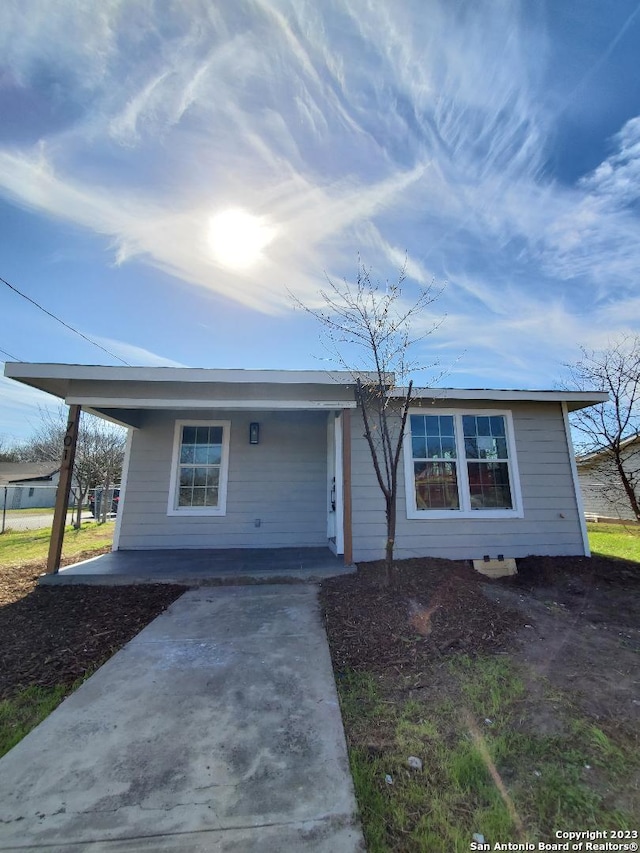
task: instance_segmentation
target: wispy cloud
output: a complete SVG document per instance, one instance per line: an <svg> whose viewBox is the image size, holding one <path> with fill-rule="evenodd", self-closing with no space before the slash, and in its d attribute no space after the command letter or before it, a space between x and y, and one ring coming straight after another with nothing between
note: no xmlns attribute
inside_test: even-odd
<svg viewBox="0 0 640 853"><path fill-rule="evenodd" d="M275 314L289 310L288 289L307 302L314 299L325 271L337 278L354 272L357 249L381 278L392 277L407 257L407 272L415 284L451 280L438 308L450 316L442 331L444 348L479 347L489 361L478 370L526 373L545 343L545 351L561 357L568 346L598 338L598 323L621 329L630 322L640 258L637 202L640 183L640 119L629 120L612 141L614 152L572 187L556 181L548 170L555 118L544 88L549 86L549 34L528 4L507 1L455 4L442 0L393 4L380 1L244 0L236 4L213 4L194 0L157 7L142 0L106 0L98 5L73 0L57 3L55 16L44 0L24 6L10 1L0 6L0 43L7 72L2 85L33 94L50 107L18 138L7 138L0 150L0 193L17 204L104 236L115 264L145 264L254 311ZM206 238L210 216L227 207L246 207L278 232L258 268L233 271L215 262ZM134 347L131 359L156 358Z"/></svg>

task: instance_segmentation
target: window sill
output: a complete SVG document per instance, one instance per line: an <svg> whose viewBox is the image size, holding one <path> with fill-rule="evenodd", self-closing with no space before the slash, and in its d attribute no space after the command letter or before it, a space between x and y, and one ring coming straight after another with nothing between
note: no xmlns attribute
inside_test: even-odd
<svg viewBox="0 0 640 853"><path fill-rule="evenodd" d="M172 517L220 517L226 515L226 510L221 508L219 509L203 508L205 509L184 508L186 509L174 510L170 510L167 512L167 516Z"/></svg>
<svg viewBox="0 0 640 853"><path fill-rule="evenodd" d="M439 520L482 519L480 520L493 519L524 518L524 513L517 510L477 510L473 511L451 510L408 510L406 514L408 520L420 520L424 521L435 520Z"/></svg>

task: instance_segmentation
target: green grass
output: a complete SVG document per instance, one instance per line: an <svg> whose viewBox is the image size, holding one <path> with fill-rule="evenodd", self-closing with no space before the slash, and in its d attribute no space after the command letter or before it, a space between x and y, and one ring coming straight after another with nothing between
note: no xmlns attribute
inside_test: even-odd
<svg viewBox="0 0 640 853"><path fill-rule="evenodd" d="M7 752L57 707L67 694L71 692L77 685L70 687L62 685L50 688L29 687L11 698L0 701L0 757Z"/></svg>
<svg viewBox="0 0 640 853"><path fill-rule="evenodd" d="M370 673L350 674L337 680L348 738L351 767L369 853L392 851L423 851L429 853L468 851L474 833L482 833L488 842L552 840L556 828L633 828L637 821L624 805L631 790L638 799L637 775L640 770L637 742L622 732L597 727L576 713L570 704L551 692L543 699L557 710L561 729L549 732L539 723L528 691L514 666L505 657L473 659L461 655L451 659L444 683L425 699L386 701L383 689ZM409 769L407 757L415 756L423 760L423 772Z"/></svg>
<svg viewBox="0 0 640 853"><path fill-rule="evenodd" d="M50 537L50 528L42 528L37 530L19 531L8 530L0 536L0 567L35 561L46 560ZM63 557L71 557L86 551L98 550L112 543L114 527L111 522L105 525L94 522L86 522L77 530L70 526L65 528L63 551Z"/></svg>
<svg viewBox="0 0 640 853"><path fill-rule="evenodd" d="M590 546L593 554L636 562L640 562L640 525L631 524L627 525L613 524L587 523Z"/></svg>

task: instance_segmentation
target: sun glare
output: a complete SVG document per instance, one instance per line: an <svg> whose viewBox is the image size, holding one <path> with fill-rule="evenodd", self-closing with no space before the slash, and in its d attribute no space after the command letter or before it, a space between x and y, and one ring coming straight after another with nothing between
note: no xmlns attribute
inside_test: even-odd
<svg viewBox="0 0 640 853"><path fill-rule="evenodd" d="M231 209L219 213L212 217L210 221L208 237L210 246L217 260L224 265L231 268L242 268L250 266L259 260L265 247L274 239L275 229L266 225L263 219L248 213L240 209Z"/></svg>

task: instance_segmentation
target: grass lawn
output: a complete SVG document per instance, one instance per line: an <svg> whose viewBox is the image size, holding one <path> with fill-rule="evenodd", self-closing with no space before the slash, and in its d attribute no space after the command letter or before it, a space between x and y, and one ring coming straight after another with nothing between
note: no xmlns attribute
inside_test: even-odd
<svg viewBox="0 0 640 853"><path fill-rule="evenodd" d="M628 524L630 525L593 523L587 524L591 550L594 554L633 561L640 563L640 525Z"/></svg>
<svg viewBox="0 0 640 853"><path fill-rule="evenodd" d="M75 687L70 689L65 685L58 685L54 687L46 688L32 686L7 699L0 701L0 757L10 750L15 745L33 728L46 718Z"/></svg>
<svg viewBox="0 0 640 853"><path fill-rule="evenodd" d="M50 527L35 530L21 531L8 531L0 536L0 567L5 566L46 560L49 545ZM114 523L99 524L95 522L84 522L78 531L69 525L65 530L63 558L70 558L84 553L103 549L111 544L113 537Z"/></svg>

